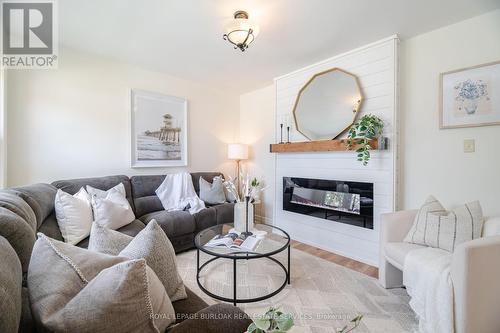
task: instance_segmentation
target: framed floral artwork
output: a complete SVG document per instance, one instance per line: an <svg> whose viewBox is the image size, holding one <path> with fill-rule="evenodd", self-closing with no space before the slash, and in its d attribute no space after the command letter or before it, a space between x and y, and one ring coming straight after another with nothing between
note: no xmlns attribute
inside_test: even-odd
<svg viewBox="0 0 500 333"><path fill-rule="evenodd" d="M440 129L496 125L500 125L500 61L443 73L440 76Z"/></svg>

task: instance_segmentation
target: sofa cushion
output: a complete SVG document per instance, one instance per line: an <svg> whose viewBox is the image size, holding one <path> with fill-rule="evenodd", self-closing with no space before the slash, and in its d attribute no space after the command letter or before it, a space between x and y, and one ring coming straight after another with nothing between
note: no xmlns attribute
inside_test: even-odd
<svg viewBox="0 0 500 333"><path fill-rule="evenodd" d="M386 259L393 265L399 269L403 271L405 256L411 251L416 249L425 248L426 246L411 243L401 242L390 242L385 244L384 250Z"/></svg>
<svg viewBox="0 0 500 333"><path fill-rule="evenodd" d="M195 219L196 225L196 232L198 232L205 229L210 227L216 225L216 210L213 206L208 208L204 209L194 214L193 215Z"/></svg>
<svg viewBox="0 0 500 333"><path fill-rule="evenodd" d="M116 230L124 234L132 237L138 234L141 230L145 228L145 224L143 223L139 220L134 220L133 222L121 228L120 228ZM89 237L86 238L79 243L78 242L77 246L83 248L88 248L89 242Z"/></svg>
<svg viewBox="0 0 500 333"><path fill-rule="evenodd" d="M44 331L64 332L68 331L81 332L110 332L114 331L153 332L163 331L172 322L175 315L172 305L161 283L154 272L147 266L144 259L136 260L96 253L48 238L41 233L33 250L33 256L28 275L29 293L33 315L38 327Z"/></svg>
<svg viewBox="0 0 500 333"><path fill-rule="evenodd" d="M36 332L36 329L31 310L29 299L29 295L28 288L23 286L21 294L22 296L22 306L21 317L19 325L19 332Z"/></svg>
<svg viewBox="0 0 500 333"><path fill-rule="evenodd" d="M216 210L216 224L233 223L234 221L234 208L235 204L233 203L224 203L226 204L217 205L212 207Z"/></svg>
<svg viewBox="0 0 500 333"><path fill-rule="evenodd" d="M42 223L49 215L53 213L54 209L54 201L57 190L53 185L40 183L11 189L16 192L24 200L28 203L36 215L37 223L38 228Z"/></svg>
<svg viewBox="0 0 500 333"><path fill-rule="evenodd" d="M193 316L194 320L186 320L172 327L167 333L190 333L194 332L213 333L227 333L246 332L248 327L253 322L244 311L237 307L227 304L214 304L198 312Z"/></svg>
<svg viewBox="0 0 500 333"><path fill-rule="evenodd" d="M180 300L176 301L172 303L175 311L177 320L176 321L177 323L189 318L193 316L192 315L208 306L206 302L204 301L197 295L188 288L185 288L186 292L187 298Z"/></svg>
<svg viewBox="0 0 500 333"><path fill-rule="evenodd" d="M39 225L38 231L53 239L64 241L62 234L57 221L55 212L54 212L46 218L40 226Z"/></svg>
<svg viewBox="0 0 500 333"><path fill-rule="evenodd" d="M36 216L32 208L18 195L14 192L6 190L0 192L0 206L7 209L16 214L26 221L31 228L36 232L37 224Z"/></svg>
<svg viewBox="0 0 500 333"><path fill-rule="evenodd" d="M140 220L146 224L155 219L166 234L170 238L178 236L187 234L194 233L196 229L195 217L186 211L176 211L168 212L163 210L161 211L153 212L140 217Z"/></svg>
<svg viewBox="0 0 500 333"><path fill-rule="evenodd" d="M130 181L128 177L124 175L117 175L115 176L110 176L91 178L86 178L66 180L59 180L52 183L55 187L64 191L72 195L79 191L81 187L90 186L100 190L107 191L120 183L124 184L126 197L130 204L133 210L134 209L131 186Z"/></svg>
<svg viewBox="0 0 500 333"><path fill-rule="evenodd" d="M163 210L163 207L160 200L155 193L156 189L160 186L165 178L165 175L145 175L143 176L132 176L130 179L133 197L136 210L136 216L142 216L146 214L158 211Z"/></svg>
<svg viewBox="0 0 500 333"><path fill-rule="evenodd" d="M163 210L163 207L155 192L158 187L162 184L165 178L165 175L141 175L137 176L132 176L130 180L135 207L136 216L141 216L158 211ZM218 172L200 172L198 173L191 173L191 175L196 193L199 194L199 178L202 177L207 180L211 180L217 176L222 176L222 174Z"/></svg>
<svg viewBox="0 0 500 333"><path fill-rule="evenodd" d="M31 226L22 218L8 209L0 206L0 236L3 236L10 244L15 251L20 260L23 272L27 271L31 255L32 249L36 239L35 232Z"/></svg>
<svg viewBox="0 0 500 333"><path fill-rule="evenodd" d="M5 238L0 236L0 314L0 332L18 332L19 324L21 318L22 308L22 273L21 264L16 253L9 243Z"/></svg>

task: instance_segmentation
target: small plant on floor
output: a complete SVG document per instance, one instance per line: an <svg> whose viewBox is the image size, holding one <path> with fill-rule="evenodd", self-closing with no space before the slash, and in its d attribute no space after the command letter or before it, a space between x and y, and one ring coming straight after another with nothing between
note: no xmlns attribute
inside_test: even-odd
<svg viewBox="0 0 500 333"><path fill-rule="evenodd" d="M247 329L247 333L281 333L289 331L293 327L294 323L292 317L292 315L281 312L278 307L271 307L266 313L253 320Z"/></svg>
<svg viewBox="0 0 500 333"><path fill-rule="evenodd" d="M370 140L379 138L382 133L384 125L383 121L379 117L369 114L362 117L349 129L347 141L347 148L350 149L356 144L360 147L356 150L357 156L357 160L361 162L366 166L370 158L370 152L371 148L370 144Z"/></svg>
<svg viewBox="0 0 500 333"><path fill-rule="evenodd" d="M350 321L348 325L346 325L342 328L336 331L336 333L347 333L352 331L358 327L363 317L362 315L358 315L358 316L354 318Z"/></svg>

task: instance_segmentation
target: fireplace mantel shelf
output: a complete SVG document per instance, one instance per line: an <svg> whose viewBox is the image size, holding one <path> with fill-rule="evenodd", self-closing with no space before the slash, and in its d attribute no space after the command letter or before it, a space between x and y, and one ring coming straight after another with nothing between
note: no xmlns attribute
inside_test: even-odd
<svg viewBox="0 0 500 333"><path fill-rule="evenodd" d="M308 152L340 151L353 151L357 150L360 146L355 143L351 149L347 148L347 139L342 139L338 140L328 140L314 141L296 142L286 143L270 144L270 153L285 153ZM383 140L375 139L371 140L370 143L372 150L379 150L386 149L386 141L385 137Z"/></svg>

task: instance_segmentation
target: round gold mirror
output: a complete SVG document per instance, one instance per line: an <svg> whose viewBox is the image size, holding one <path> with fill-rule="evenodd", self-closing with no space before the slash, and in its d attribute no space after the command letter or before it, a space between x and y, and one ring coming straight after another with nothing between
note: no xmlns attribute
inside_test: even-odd
<svg viewBox="0 0 500 333"><path fill-rule="evenodd" d="M294 106L293 113L297 130L310 140L321 140L334 139L340 135L352 125L360 108L363 99L359 82L356 76L338 68L334 68L329 70L316 74L303 86L298 95Z"/></svg>

